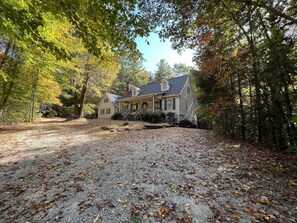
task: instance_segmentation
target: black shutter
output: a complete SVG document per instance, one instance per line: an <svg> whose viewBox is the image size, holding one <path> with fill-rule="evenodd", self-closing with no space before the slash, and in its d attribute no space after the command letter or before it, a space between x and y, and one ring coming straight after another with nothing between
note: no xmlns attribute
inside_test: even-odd
<svg viewBox="0 0 297 223"><path fill-rule="evenodd" d="M160 100L160 108L162 111L162 100Z"/></svg>
<svg viewBox="0 0 297 223"><path fill-rule="evenodd" d="M167 99L165 99L165 109L164 109L166 112L167 108Z"/></svg>
<svg viewBox="0 0 297 223"><path fill-rule="evenodd" d="M175 110L176 105L176 101L174 97L173 99L173 110Z"/></svg>

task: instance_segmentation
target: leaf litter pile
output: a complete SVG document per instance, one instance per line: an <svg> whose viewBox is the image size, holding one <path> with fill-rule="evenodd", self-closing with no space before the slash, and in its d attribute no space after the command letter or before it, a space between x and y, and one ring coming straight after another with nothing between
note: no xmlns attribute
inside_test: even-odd
<svg viewBox="0 0 297 223"><path fill-rule="evenodd" d="M286 155L251 144L227 139L210 131L194 129L174 128L151 130L141 130L117 133L99 133L100 126L96 125L96 121L84 123L72 122L57 122L33 125L27 128L21 128L17 131L2 131L0 135L0 216L1 222L92 222L96 223L111 222L176 222L180 223L201 222L278 222L297 222L297 172L296 157Z"/></svg>

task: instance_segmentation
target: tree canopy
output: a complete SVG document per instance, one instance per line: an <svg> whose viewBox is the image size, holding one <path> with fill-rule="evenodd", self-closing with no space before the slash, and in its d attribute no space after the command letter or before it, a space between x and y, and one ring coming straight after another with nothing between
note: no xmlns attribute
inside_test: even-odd
<svg viewBox="0 0 297 223"><path fill-rule="evenodd" d="M113 49L136 52L136 45L134 40L138 35L143 36L148 33L149 27L143 17L136 13L136 2L131 0L124 3L120 1L100 1L78 0L48 1L40 1L30 0L26 1L16 0L2 0L0 6L0 31L14 40L22 40L39 47L44 50L49 50L55 54L58 58L70 57L69 49L58 44L48 37L41 31L47 24L47 18L50 16L57 20L67 20L72 26L71 34L81 39L85 47L91 53L95 55L100 56L103 50L110 47Z"/></svg>
<svg viewBox="0 0 297 223"><path fill-rule="evenodd" d="M172 77L173 76L172 73L172 69L171 67L165 59L161 59L157 64L157 69L154 74L154 81L160 81L164 79L168 79Z"/></svg>
<svg viewBox="0 0 297 223"><path fill-rule="evenodd" d="M154 26L158 28L160 37L165 38L170 38L175 49L190 48L196 50L196 60L199 70L193 72L198 91L198 96L200 104L198 114L203 121L205 116L211 119L211 123L219 130L225 133L243 138L256 139L260 142L273 142L280 149L297 146L296 112L297 102L296 85L296 54L296 4L293 0L285 1L255 1L227 0L191 1L159 0L161 1L142 1L141 10L144 15Z"/></svg>

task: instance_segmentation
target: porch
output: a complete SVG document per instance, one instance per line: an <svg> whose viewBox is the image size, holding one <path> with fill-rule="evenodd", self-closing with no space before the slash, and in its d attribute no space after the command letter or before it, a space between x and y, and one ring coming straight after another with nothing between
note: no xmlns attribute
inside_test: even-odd
<svg viewBox="0 0 297 223"><path fill-rule="evenodd" d="M119 112L123 115L124 119L133 120L141 120L142 115L150 113L161 113L162 111L162 101L161 96L149 96L151 97L139 98L133 98L123 99L119 101L118 112Z"/></svg>

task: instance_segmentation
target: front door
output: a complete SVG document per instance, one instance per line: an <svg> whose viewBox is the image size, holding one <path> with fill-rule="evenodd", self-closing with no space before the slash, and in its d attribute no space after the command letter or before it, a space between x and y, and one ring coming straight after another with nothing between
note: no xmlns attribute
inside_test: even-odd
<svg viewBox="0 0 297 223"><path fill-rule="evenodd" d="M143 112L146 113L147 113L147 102L146 102L142 104Z"/></svg>

